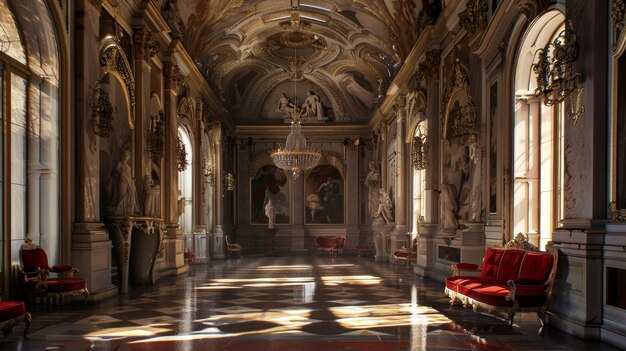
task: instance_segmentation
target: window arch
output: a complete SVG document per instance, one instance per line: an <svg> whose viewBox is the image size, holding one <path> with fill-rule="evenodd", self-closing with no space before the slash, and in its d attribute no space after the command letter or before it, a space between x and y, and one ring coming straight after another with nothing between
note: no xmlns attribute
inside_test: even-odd
<svg viewBox="0 0 626 351"><path fill-rule="evenodd" d="M194 152L190 133L185 126L178 126L178 137L184 147L186 155L185 160L186 167L183 169L179 168L178 180L179 198L179 211L180 215L179 220L179 224L185 238L185 247L194 252L193 233L193 174L193 152Z"/></svg>
<svg viewBox="0 0 626 351"><path fill-rule="evenodd" d="M535 92L537 83L533 68L538 58L538 51L556 38L565 28L565 17L559 10L552 10L538 17L529 27L522 40L518 55L518 60L514 69L514 89L515 93L514 114L514 123L512 132L513 166L513 182L512 234L521 232L529 236L530 241L542 248L551 240L552 233L563 213L562 201L564 128L565 112L564 103L546 106L541 95Z"/></svg>

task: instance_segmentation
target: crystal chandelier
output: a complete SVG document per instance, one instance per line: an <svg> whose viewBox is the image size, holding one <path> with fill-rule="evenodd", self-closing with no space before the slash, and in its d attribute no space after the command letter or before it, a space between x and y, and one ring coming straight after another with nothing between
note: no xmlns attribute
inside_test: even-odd
<svg viewBox="0 0 626 351"><path fill-rule="evenodd" d="M321 152L308 146L306 139L301 132L301 125L300 118L303 111L294 104L288 111L292 119L290 132L286 140L284 148L279 145L271 154L272 162L279 168L290 172L296 179L302 171L311 169L317 165L321 157ZM298 10L298 6L295 6L291 17L292 27L294 31L290 37L299 37L304 38L309 37L298 31L302 27ZM297 60L297 47L302 45L298 43L292 43L289 41L285 41L286 45L294 47L294 61ZM294 83L294 96L297 96L297 85L298 71L293 75Z"/></svg>

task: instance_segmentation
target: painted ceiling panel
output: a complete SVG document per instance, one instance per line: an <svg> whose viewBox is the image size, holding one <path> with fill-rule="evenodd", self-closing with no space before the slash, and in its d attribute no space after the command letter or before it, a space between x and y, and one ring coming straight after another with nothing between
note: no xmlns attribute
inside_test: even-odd
<svg viewBox="0 0 626 351"><path fill-rule="evenodd" d="M167 21L178 28L184 45L209 83L224 102L232 118L241 123L281 123L288 120L289 115L280 106L280 101L286 100L297 107L304 107L305 101L316 101L321 107L315 117L304 121L323 123L340 122L367 122L417 37L416 22L421 6L419 0L249 0L162 0L160 5ZM179 18L172 18L175 9Z"/></svg>

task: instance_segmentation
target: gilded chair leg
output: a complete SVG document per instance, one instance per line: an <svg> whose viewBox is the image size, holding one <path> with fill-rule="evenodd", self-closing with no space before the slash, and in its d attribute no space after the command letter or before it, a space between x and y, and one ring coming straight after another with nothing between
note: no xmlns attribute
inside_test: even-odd
<svg viewBox="0 0 626 351"><path fill-rule="evenodd" d="M27 333L30 327L31 323L32 317L30 313L26 313L25 315L25 319L24 321L26 325L25 328L23 335L26 340L27 337Z"/></svg>
<svg viewBox="0 0 626 351"><path fill-rule="evenodd" d="M85 304L87 304L88 300L90 294L87 288L85 288L83 293L85 296Z"/></svg>

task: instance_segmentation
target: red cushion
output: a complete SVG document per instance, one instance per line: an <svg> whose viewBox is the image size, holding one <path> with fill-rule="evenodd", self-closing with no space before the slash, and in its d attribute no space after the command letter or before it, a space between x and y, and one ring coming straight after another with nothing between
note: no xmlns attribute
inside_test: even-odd
<svg viewBox="0 0 626 351"><path fill-rule="evenodd" d="M500 262L497 276L497 280L505 283L509 280L516 280L518 277L521 263L526 251L522 250L514 249L505 250Z"/></svg>
<svg viewBox="0 0 626 351"><path fill-rule="evenodd" d="M26 312L24 303L19 301L0 301L0 321L5 321L24 315Z"/></svg>
<svg viewBox="0 0 626 351"><path fill-rule="evenodd" d="M487 278L471 276L457 276L455 277L450 277L446 278L446 287L457 292L464 294L467 290L484 284L487 285L495 284L497 282L491 278Z"/></svg>
<svg viewBox="0 0 626 351"><path fill-rule="evenodd" d="M57 272L64 272L71 271L73 267L71 265L65 264L59 264L52 267L52 271Z"/></svg>
<svg viewBox="0 0 626 351"><path fill-rule="evenodd" d="M85 279L79 278L61 278L57 279L48 279L47 282L48 287L47 288L47 292L53 292L58 293L85 289L86 285Z"/></svg>
<svg viewBox="0 0 626 351"><path fill-rule="evenodd" d="M487 277L496 278L498 271L498 267L504 251L503 249L492 248L488 248L486 254L484 258L482 267L481 272L481 277Z"/></svg>
<svg viewBox="0 0 626 351"><path fill-rule="evenodd" d="M465 295L473 299L493 306L504 307L513 307L512 301L507 301L505 297L510 292L509 287L505 284L493 284L489 285L486 285L469 290ZM541 306L545 303L546 295L532 290L528 291L523 289L518 289L516 292L515 297L520 307L537 307Z"/></svg>
<svg viewBox="0 0 626 351"><path fill-rule="evenodd" d="M553 256L550 254L535 252L527 252L523 259L518 280L527 283L538 283L542 284L546 282L552 269L553 261Z"/></svg>
<svg viewBox="0 0 626 351"><path fill-rule="evenodd" d="M465 269L466 270L474 270L479 268L479 266L475 264L469 263L459 263L455 265L457 266L456 267L461 270Z"/></svg>

